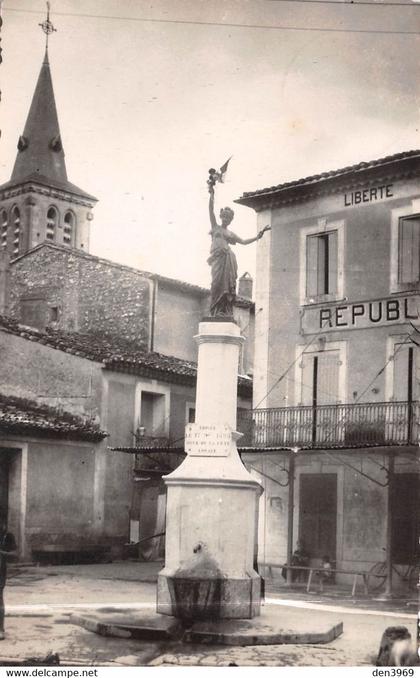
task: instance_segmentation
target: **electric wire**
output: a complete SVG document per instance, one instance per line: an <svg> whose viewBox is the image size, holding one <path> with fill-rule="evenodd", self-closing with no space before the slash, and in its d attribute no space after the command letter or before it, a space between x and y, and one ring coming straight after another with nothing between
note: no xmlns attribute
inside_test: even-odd
<svg viewBox="0 0 420 678"><path fill-rule="evenodd" d="M54 15L63 16L99 19L148 23L199 26L210 26L226 28L236 28L266 30L292 31L297 32L314 32L348 34L367 34L390 35L420 35L420 31L411 30L405 31L381 29L354 29L319 27L309 27L289 26L266 24L246 24L230 22L221 22L203 21L179 19L170 19L138 17L117 16L107 15L67 12L54 12ZM8 7L4 6L4 11L36 14L40 14L39 11Z"/></svg>
<svg viewBox="0 0 420 678"><path fill-rule="evenodd" d="M278 2L294 4L317 4L328 5L355 6L361 5L364 6L378 6L407 7L413 8L420 6L418 2L394 2L380 2L382 1L375 2L371 0L264 0L268 2Z"/></svg>

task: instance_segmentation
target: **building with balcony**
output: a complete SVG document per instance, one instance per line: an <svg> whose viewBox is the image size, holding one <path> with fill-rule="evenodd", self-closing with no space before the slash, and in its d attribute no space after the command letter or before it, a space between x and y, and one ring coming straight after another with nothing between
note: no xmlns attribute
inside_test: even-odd
<svg viewBox="0 0 420 678"><path fill-rule="evenodd" d="M122 556L125 544L165 531L166 494L162 476L182 460L185 424L194 420L196 363L137 348L131 343L50 329L46 331L29 327L0 315L0 513L5 516L18 541L20 556L23 560L74 553L74 557L107 549L116 556ZM244 376L238 379L238 405L244 409L251 405L252 379ZM159 557L165 540L146 540L141 552L144 558Z"/></svg>
<svg viewBox="0 0 420 678"><path fill-rule="evenodd" d="M327 554L339 569L369 569L375 562L389 560L397 566L411 562L418 554L420 513L419 498L420 353L418 332L420 305L420 151L412 151L243 194L237 202L255 209L259 228L270 225L271 231L257 246L256 306L260 310L256 318L253 411L242 418L240 426L245 435L242 443L247 451L245 458L266 489L261 501L259 562L281 564L289 558L298 540L302 541L315 565Z"/></svg>

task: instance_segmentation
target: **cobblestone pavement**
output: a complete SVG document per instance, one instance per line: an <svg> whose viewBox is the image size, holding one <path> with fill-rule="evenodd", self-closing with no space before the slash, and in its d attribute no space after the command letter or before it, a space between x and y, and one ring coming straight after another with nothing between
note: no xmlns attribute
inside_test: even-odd
<svg viewBox="0 0 420 678"><path fill-rule="evenodd" d="M116 607L129 610L134 603L154 609L156 592L153 580L153 567L139 567L138 563L115 563L111 565L29 568L10 580L6 588L6 639L0 643L0 665L12 658L17 663L29 657L44 657L50 652L58 652L62 663L99 666L191 665L224 666L234 663L240 666L360 666L373 664L384 627L391 625L406 625L415 638L416 630L416 618L414 612L404 614L404 605L394 612L375 611L373 602L369 610L364 610L355 603L341 607L338 597L333 602L333 608L324 596L320 605L314 600L279 600L278 611L279 621L291 619L295 614L336 621L339 617L344 623L344 635L327 645L298 645L229 647L134 641L130 639L103 637L69 623L70 613L75 611Z"/></svg>

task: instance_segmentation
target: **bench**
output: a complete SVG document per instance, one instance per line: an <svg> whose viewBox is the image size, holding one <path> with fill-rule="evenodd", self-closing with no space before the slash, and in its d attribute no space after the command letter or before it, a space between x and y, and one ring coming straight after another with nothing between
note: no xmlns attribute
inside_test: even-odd
<svg viewBox="0 0 420 678"><path fill-rule="evenodd" d="M318 575L320 593L323 591L324 578L320 575L325 573L325 571L322 567L316 566L308 566L292 565L273 563L262 563L263 566L268 567L270 576L273 567L282 569L303 571L308 573L308 578L306 584L306 588L307 592L310 592L313 581L314 575ZM369 592L368 586L369 576L373 576L369 572L358 570L351 570L332 568L328 571L333 575L338 574L353 575L352 594L350 595L355 596L359 577L361 577L363 581L364 592L367 596Z"/></svg>

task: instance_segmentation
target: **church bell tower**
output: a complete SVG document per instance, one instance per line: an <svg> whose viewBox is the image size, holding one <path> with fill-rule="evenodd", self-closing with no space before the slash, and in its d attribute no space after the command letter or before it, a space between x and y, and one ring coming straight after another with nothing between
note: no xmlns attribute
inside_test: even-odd
<svg viewBox="0 0 420 678"><path fill-rule="evenodd" d="M0 186L0 253L13 259L45 241L89 252L90 223L93 217L92 209L98 200L68 181L50 69L48 53L48 37L55 30L49 18L49 3L46 21L40 24L46 36L45 54L24 129L17 143L18 151L10 181Z"/></svg>

